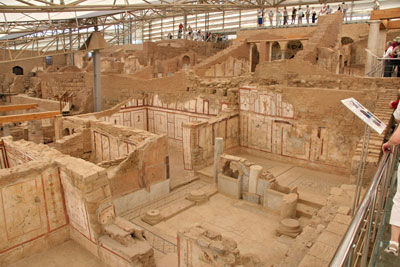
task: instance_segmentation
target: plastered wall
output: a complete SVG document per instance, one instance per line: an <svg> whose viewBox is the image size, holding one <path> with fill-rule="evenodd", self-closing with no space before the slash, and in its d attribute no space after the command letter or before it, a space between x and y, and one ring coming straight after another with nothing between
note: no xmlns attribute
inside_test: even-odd
<svg viewBox="0 0 400 267"><path fill-rule="evenodd" d="M370 103L362 93L336 90L319 90L317 96L314 89L288 89L281 91L252 88L240 88L239 92L240 98L240 146L277 155L290 159L295 159L302 162L316 163L327 167L331 167L339 171L350 171L350 160L362 128L361 123L341 104L340 100L352 96L356 98L363 103Z"/></svg>

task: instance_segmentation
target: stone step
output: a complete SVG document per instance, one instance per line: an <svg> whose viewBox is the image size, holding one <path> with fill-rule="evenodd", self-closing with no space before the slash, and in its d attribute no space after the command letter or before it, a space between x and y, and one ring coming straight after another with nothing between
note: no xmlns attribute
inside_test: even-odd
<svg viewBox="0 0 400 267"><path fill-rule="evenodd" d="M298 191L299 195L298 203L300 203L317 209L321 209L322 207L326 205L326 197L316 195L316 194L303 191L299 191L301 190Z"/></svg>
<svg viewBox="0 0 400 267"><path fill-rule="evenodd" d="M296 214L297 217L302 217L311 218L318 213L318 209L315 208L305 204L301 203L297 203Z"/></svg>
<svg viewBox="0 0 400 267"><path fill-rule="evenodd" d="M153 250L147 241L142 241L138 240L134 243L127 246L122 245L108 236L101 236L99 239L99 246L105 248L110 251L114 254L124 259L130 263L137 263L137 258L141 258L142 260L146 258L150 260L153 254ZM146 266L153 266L152 263L142 263ZM107 264L111 264L108 261ZM104 257L107 258L109 257Z"/></svg>
<svg viewBox="0 0 400 267"><path fill-rule="evenodd" d="M205 168L200 170L199 170L195 172L196 176L198 176L200 180L206 181L209 182L213 182L213 169L211 168Z"/></svg>
<svg viewBox="0 0 400 267"><path fill-rule="evenodd" d="M163 216L164 220L167 220L180 213L196 205L194 202L184 199L183 199L170 203L170 204L164 208L160 209L160 214Z"/></svg>

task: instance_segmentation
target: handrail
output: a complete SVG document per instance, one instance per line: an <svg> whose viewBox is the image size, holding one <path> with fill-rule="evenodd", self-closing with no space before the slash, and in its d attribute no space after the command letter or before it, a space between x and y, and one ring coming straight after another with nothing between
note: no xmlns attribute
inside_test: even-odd
<svg viewBox="0 0 400 267"><path fill-rule="evenodd" d="M387 58L379 57L373 53L373 52L366 48L365 47L365 51L372 56L378 60L400 60L400 58Z"/></svg>
<svg viewBox="0 0 400 267"><path fill-rule="evenodd" d="M388 166L388 161L390 154L389 152L385 152L379 163L377 172L376 172L371 185L368 190L364 197L362 202L355 215L347 231L332 260L330 264L331 267L336 267L343 266L349 254L351 248L353 244L358 233L358 229L360 228L369 209L369 205L373 199L377 195L378 186L383 176L384 171Z"/></svg>

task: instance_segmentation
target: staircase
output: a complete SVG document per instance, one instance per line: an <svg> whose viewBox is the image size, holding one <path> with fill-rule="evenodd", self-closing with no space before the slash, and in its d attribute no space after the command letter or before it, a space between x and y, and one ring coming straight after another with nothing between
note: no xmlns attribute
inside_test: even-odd
<svg viewBox="0 0 400 267"><path fill-rule="evenodd" d="M103 231L104 235L99 238L99 246L105 250L100 250L100 252L105 255L102 258L105 263L109 266L122 266L117 264L122 257L128 264L123 266L155 266L154 251L146 240L146 235L143 229L120 217L116 217L112 223L104 226ZM109 251L113 254L108 255ZM118 256L116 258L112 255Z"/></svg>
<svg viewBox="0 0 400 267"><path fill-rule="evenodd" d="M381 135L380 135L371 129L370 135L370 139L368 148L368 152L366 162L367 162L365 178L370 176L369 168L373 172L374 172L379 161L380 156L383 142L385 137L390 129L391 118L394 111L393 109L389 107L389 103L397 98L398 91L395 89L391 90L378 90L378 99L376 103L376 107L374 113L375 116L388 126ZM354 174L355 166L359 166L362 149L363 138L361 137L359 141L354 155L352 160L352 164L353 176Z"/></svg>
<svg viewBox="0 0 400 267"><path fill-rule="evenodd" d="M237 42L225 49L209 57L200 63L194 66L193 69L197 75L204 76L205 72L210 66L224 62L230 57L232 56L237 57L248 58L248 50L242 48L247 47L247 42L245 41L239 41Z"/></svg>
<svg viewBox="0 0 400 267"><path fill-rule="evenodd" d="M318 49L323 47L328 48L333 48L337 46L340 41L342 23L343 21L343 13L336 13L332 14L318 17L318 23L316 29L313 34L304 47L304 49L298 52L295 57L297 59L301 59L310 62L314 64L317 63Z"/></svg>

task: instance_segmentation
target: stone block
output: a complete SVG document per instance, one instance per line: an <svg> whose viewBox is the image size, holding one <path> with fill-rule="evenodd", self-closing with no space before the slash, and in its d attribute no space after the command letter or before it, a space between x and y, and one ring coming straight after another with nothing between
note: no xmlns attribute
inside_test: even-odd
<svg viewBox="0 0 400 267"><path fill-rule="evenodd" d="M306 254L298 266L299 267L326 267L330 264L329 263L318 258L309 254Z"/></svg>
<svg viewBox="0 0 400 267"><path fill-rule="evenodd" d="M268 208L276 211L280 213L281 208L283 203L283 197L286 195L282 193L281 192L269 189L266 189L264 195L264 201L263 206L266 208Z"/></svg>
<svg viewBox="0 0 400 267"><path fill-rule="evenodd" d="M329 223L326 229L326 231L331 231L329 232L335 233L340 235L344 235L346 233L348 226L344 224L333 221Z"/></svg>
<svg viewBox="0 0 400 267"><path fill-rule="evenodd" d="M308 254L320 259L324 261L330 262L336 251L336 249L321 242L316 242L309 251L309 253Z"/></svg>
<svg viewBox="0 0 400 267"><path fill-rule="evenodd" d="M332 187L330 191L330 194L333 195L338 196L342 194L343 192L344 191L340 188L336 187Z"/></svg>
<svg viewBox="0 0 400 267"><path fill-rule="evenodd" d="M331 246L335 248L339 245L342 239L342 236L336 234L329 231L323 231L317 239L317 241L325 244L326 245Z"/></svg>
<svg viewBox="0 0 400 267"><path fill-rule="evenodd" d="M347 225L351 225L350 224L352 220L351 216L347 215L339 214L340 213L336 214L333 221Z"/></svg>
<svg viewBox="0 0 400 267"><path fill-rule="evenodd" d="M349 215L351 210L349 207L343 206L338 208L337 213L345 215Z"/></svg>
<svg viewBox="0 0 400 267"><path fill-rule="evenodd" d="M243 199L253 203L258 204L260 203L260 196L256 194L247 192L246 192L244 193L243 194Z"/></svg>
<svg viewBox="0 0 400 267"><path fill-rule="evenodd" d="M234 198L239 199L240 199L241 195L241 182L240 180L235 178L229 177L219 172L218 177L218 191L223 194L225 194Z"/></svg>

